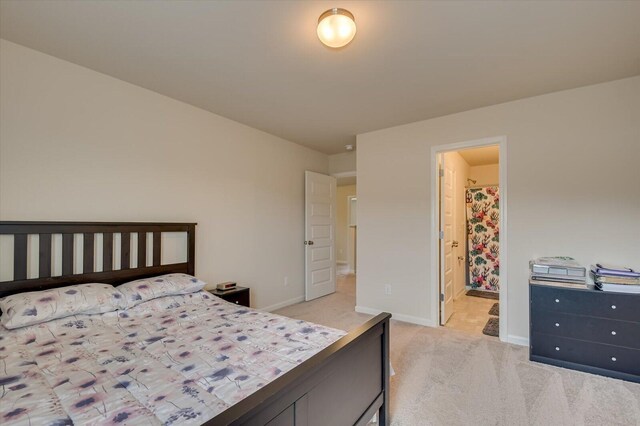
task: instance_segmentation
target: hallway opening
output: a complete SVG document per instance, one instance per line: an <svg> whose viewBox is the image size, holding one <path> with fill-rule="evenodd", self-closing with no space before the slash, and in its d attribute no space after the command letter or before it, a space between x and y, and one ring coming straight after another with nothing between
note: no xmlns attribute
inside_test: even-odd
<svg viewBox="0 0 640 426"><path fill-rule="evenodd" d="M357 191L356 176L337 178L336 248L337 258L337 272L338 276L352 276L354 288L355 286L356 265L357 257Z"/></svg>

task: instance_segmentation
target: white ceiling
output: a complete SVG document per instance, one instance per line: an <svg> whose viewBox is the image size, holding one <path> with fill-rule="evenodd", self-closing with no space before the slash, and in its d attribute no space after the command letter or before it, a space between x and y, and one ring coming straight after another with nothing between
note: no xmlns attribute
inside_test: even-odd
<svg viewBox="0 0 640 426"><path fill-rule="evenodd" d="M436 1L163 1L30 1L2 0L0 7L0 37L155 91L326 153L343 152L345 144L354 142L356 134L502 102L640 74L640 1L577 2L573 1ZM319 14L331 7L344 7L353 12L359 29L352 44L338 51L321 46L314 31Z"/></svg>
<svg viewBox="0 0 640 426"><path fill-rule="evenodd" d="M458 152L469 165L470 166L477 166L495 164L499 164L499 146L495 145L497 146L492 146L477 148L462 150Z"/></svg>

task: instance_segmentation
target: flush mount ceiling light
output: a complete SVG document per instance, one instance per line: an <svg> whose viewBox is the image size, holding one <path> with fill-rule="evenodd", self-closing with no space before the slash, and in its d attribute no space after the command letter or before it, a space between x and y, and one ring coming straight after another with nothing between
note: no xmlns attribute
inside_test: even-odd
<svg viewBox="0 0 640 426"><path fill-rule="evenodd" d="M354 17L352 13L345 9L339 8L333 8L326 11L319 17L317 29L317 34L321 42L327 46L333 48L339 48L344 46L351 42L355 35L356 31L356 26Z"/></svg>

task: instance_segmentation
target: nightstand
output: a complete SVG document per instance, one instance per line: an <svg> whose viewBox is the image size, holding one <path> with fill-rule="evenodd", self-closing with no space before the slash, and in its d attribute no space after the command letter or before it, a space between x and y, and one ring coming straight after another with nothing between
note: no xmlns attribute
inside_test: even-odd
<svg viewBox="0 0 640 426"><path fill-rule="evenodd" d="M225 291L221 291L214 289L208 290L210 293L221 298L226 301L240 305L250 307L250 289L246 287L237 287L234 289Z"/></svg>

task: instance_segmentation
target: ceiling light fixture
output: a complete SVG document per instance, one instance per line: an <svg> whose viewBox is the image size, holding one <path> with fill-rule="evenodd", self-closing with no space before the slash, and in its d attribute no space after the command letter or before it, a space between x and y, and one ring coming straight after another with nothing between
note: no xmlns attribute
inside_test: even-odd
<svg viewBox="0 0 640 426"><path fill-rule="evenodd" d="M354 17L352 13L345 9L339 8L333 8L324 12L318 19L317 34L321 42L327 46L333 48L339 48L344 46L351 42L355 35L356 31L356 26Z"/></svg>

